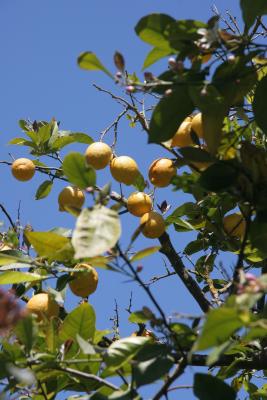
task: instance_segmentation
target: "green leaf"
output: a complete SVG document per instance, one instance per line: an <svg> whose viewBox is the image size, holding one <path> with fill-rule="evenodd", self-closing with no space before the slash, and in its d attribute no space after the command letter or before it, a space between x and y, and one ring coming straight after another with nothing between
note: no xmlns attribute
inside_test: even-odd
<svg viewBox="0 0 267 400"><path fill-rule="evenodd" d="M96 55L92 52L85 52L81 53L77 60L78 62L79 67L86 70L100 70L107 74L107 75L113 79L113 75L106 69Z"/></svg>
<svg viewBox="0 0 267 400"><path fill-rule="evenodd" d="M174 363L173 359L169 356L163 355L145 361L136 363L133 369L133 378L138 388L139 387L146 384L155 383L159 379L163 377L170 370Z"/></svg>
<svg viewBox="0 0 267 400"><path fill-rule="evenodd" d="M130 337L124 339L118 340L112 343L108 349L105 360L106 364L110 371L114 371L121 367L126 363L132 359L142 348L150 342L150 338L140 337Z"/></svg>
<svg viewBox="0 0 267 400"><path fill-rule="evenodd" d="M256 87L253 104L253 110L257 124L266 134L267 130L267 123L266 119L267 105L267 76L263 77Z"/></svg>
<svg viewBox="0 0 267 400"><path fill-rule="evenodd" d="M26 261L23 258L16 255L7 254L2 252L0 252L0 266L9 265L17 262L21 262Z"/></svg>
<svg viewBox="0 0 267 400"><path fill-rule="evenodd" d="M230 106L243 104L244 98L253 88L257 81L257 75L255 67L250 65L246 65L249 61L251 64L251 59L253 56L253 52L245 56L237 56L232 60L228 60L218 66L213 76L212 83L221 94L224 98L226 103Z"/></svg>
<svg viewBox="0 0 267 400"><path fill-rule="evenodd" d="M200 148L190 147L182 147L184 148L180 148L179 151L184 158L188 161L201 162L212 162L215 160L214 157L211 156L211 154L204 150Z"/></svg>
<svg viewBox="0 0 267 400"><path fill-rule="evenodd" d="M152 246L154 247L149 247L145 249L138 251L131 259L132 263L134 261L137 261L149 256L159 251L161 247L159 246Z"/></svg>
<svg viewBox="0 0 267 400"><path fill-rule="evenodd" d="M76 336L77 343L78 343L81 350L82 350L83 354L89 355L90 354L95 354L96 352L94 348L89 342L85 340L78 334Z"/></svg>
<svg viewBox="0 0 267 400"><path fill-rule="evenodd" d="M211 310L208 314L201 334L194 346L192 351L203 350L216 346L220 345L229 339L229 337L233 334L245 324L240 317L240 312L238 309L231 307L222 307L217 309Z"/></svg>
<svg viewBox="0 0 267 400"><path fill-rule="evenodd" d="M224 190L235 184L238 176L238 171L231 163L223 162L218 162L212 165L202 172L198 182L205 190L217 192Z"/></svg>
<svg viewBox="0 0 267 400"><path fill-rule="evenodd" d="M67 145L73 143L79 143L90 144L94 141L93 140L90 136L84 133L74 133L70 131L54 131L49 141L49 146L51 150L56 151L60 150L66 146Z"/></svg>
<svg viewBox="0 0 267 400"><path fill-rule="evenodd" d="M200 210L198 206L194 203L190 202L187 202L175 209L172 214L167 217L165 221L165 224L168 225L180 220L180 217L185 215L190 217L192 218L196 218L200 216Z"/></svg>
<svg viewBox="0 0 267 400"><path fill-rule="evenodd" d="M185 232L195 230L195 227L192 225L187 221L180 218L176 218L176 220L174 224L175 230L179 232Z"/></svg>
<svg viewBox="0 0 267 400"><path fill-rule="evenodd" d="M242 10L243 19L246 25L247 29L248 30L253 24L257 16L259 17L263 15L267 14L267 5L265 0L240 0L240 6Z"/></svg>
<svg viewBox="0 0 267 400"><path fill-rule="evenodd" d="M156 14L151 14L140 19L135 27L135 31L138 36L144 41L158 48L170 49L168 38L169 36L169 29L171 24L175 22L175 19L165 14L158 14L154 13Z"/></svg>
<svg viewBox="0 0 267 400"><path fill-rule="evenodd" d="M168 140L173 137L177 130L180 125L186 117L192 113L194 106L189 95L187 87L185 85L177 88L169 95L161 99L154 110L151 118L149 130L149 143L160 143Z"/></svg>
<svg viewBox="0 0 267 400"><path fill-rule="evenodd" d="M140 173L139 173L136 179L132 185L139 191L143 191L146 187L146 183L144 178L142 174Z"/></svg>
<svg viewBox="0 0 267 400"><path fill-rule="evenodd" d="M171 52L169 48L162 48L154 47L147 55L144 61L142 69L143 70L147 68L156 62L165 57L171 54Z"/></svg>
<svg viewBox="0 0 267 400"><path fill-rule="evenodd" d="M16 145L20 145L24 146L23 145L31 147L35 147L35 145L31 142L24 138L15 138L11 140L7 143L9 144Z"/></svg>
<svg viewBox="0 0 267 400"><path fill-rule="evenodd" d="M134 312L132 312L129 317L128 320L129 322L139 324L146 323L149 319L148 315L142 310Z"/></svg>
<svg viewBox="0 0 267 400"><path fill-rule="evenodd" d="M223 124L224 119L228 112L228 108L223 98L216 88L212 85L207 85L203 86L191 86L189 91L191 96L192 100L196 106L202 113L202 117L204 134L204 138L207 145L208 149L211 154L216 154L218 148L220 144L221 140Z"/></svg>
<svg viewBox="0 0 267 400"><path fill-rule="evenodd" d="M65 175L71 183L75 185L81 189L85 189L91 186L94 186L96 182L96 175L95 171L91 166L87 165L85 161L85 157L81 154L77 152L71 152L64 158L62 166L63 171Z"/></svg>
<svg viewBox="0 0 267 400"><path fill-rule="evenodd" d="M64 342L69 339L76 341L78 335L85 340L93 339L95 331L95 323L96 319L94 310L92 306L87 303L83 303L76 308L68 314L60 328L59 335L61 342Z"/></svg>
<svg viewBox="0 0 267 400"><path fill-rule="evenodd" d="M174 22L176 23L171 24L170 29L169 38L170 46L177 50L181 51L184 54L192 54L193 52L198 50L194 42L200 38L200 36L198 33L198 29L203 28L207 28L207 24L196 20L189 19L187 20L179 20Z"/></svg>
<svg viewBox="0 0 267 400"><path fill-rule="evenodd" d="M91 209L83 209L78 218L77 219L76 226L73 233L72 239L72 243L75 250L75 258L93 257L98 256L115 246L121 234L121 229L120 220L117 212L106 207L98 205Z"/></svg>
<svg viewBox="0 0 267 400"><path fill-rule="evenodd" d="M52 260L65 261L71 259L73 255L73 249L69 238L62 236L52 232L25 232L25 236L26 236L28 240L34 248L34 249L39 256L46 257Z"/></svg>
<svg viewBox="0 0 267 400"><path fill-rule="evenodd" d="M250 225L249 236L253 249L254 248L260 251L260 255L267 257L267 250L266 246L267 234L267 222L264 218L260 212L257 217L252 221Z"/></svg>
<svg viewBox="0 0 267 400"><path fill-rule="evenodd" d="M23 318L17 323L15 330L15 333L21 344L22 343L25 347L26 354L27 353L29 353L32 348L33 343L35 339L34 331L33 326L33 321L31 317L32 316L27 316Z"/></svg>
<svg viewBox="0 0 267 400"><path fill-rule="evenodd" d="M0 273L0 284L15 284L25 282L30 282L39 281L47 278L47 276L43 276L33 273L14 271L6 271L8 272L4 272Z"/></svg>
<svg viewBox="0 0 267 400"><path fill-rule="evenodd" d="M200 400L215 400L213 399L220 400L235 400L237 395L234 389L220 379L211 375L207 374L200 373L196 373L194 377L194 385L193 390L196 397Z"/></svg>
<svg viewBox="0 0 267 400"><path fill-rule="evenodd" d="M53 181L49 180L46 180L41 184L37 190L35 195L35 199L38 200L42 199L48 196L51 190L53 185Z"/></svg>
<svg viewBox="0 0 267 400"><path fill-rule="evenodd" d="M186 255L191 255L200 251L203 251L205 247L205 243L204 240L199 239L197 240L191 241L191 242L187 244L184 250L184 253L188 254Z"/></svg>

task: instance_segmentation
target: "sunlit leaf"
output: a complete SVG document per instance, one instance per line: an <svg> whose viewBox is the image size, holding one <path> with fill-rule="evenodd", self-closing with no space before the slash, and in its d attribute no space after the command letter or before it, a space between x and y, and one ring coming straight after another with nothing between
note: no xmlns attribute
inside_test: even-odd
<svg viewBox="0 0 267 400"><path fill-rule="evenodd" d="M46 180L39 186L36 192L35 197L36 200L42 199L48 196L52 188L53 184L54 183L50 180Z"/></svg>
<svg viewBox="0 0 267 400"><path fill-rule="evenodd" d="M83 303L76 308L70 312L64 320L60 328L59 335L60 340L63 342L70 339L76 341L77 335L78 335L85 340L93 339L95 331L95 321L96 319L94 310L92 306L87 303Z"/></svg>
<svg viewBox="0 0 267 400"><path fill-rule="evenodd" d="M86 189L87 187L94 186L96 182L96 177L95 170L91 166L87 165L85 161L85 157L81 154L77 152L72 152L65 156L62 166L64 173L70 182L75 185L81 189Z"/></svg>
<svg viewBox="0 0 267 400"><path fill-rule="evenodd" d="M81 53L77 60L78 62L79 67L86 70L100 70L107 74L107 75L113 79L113 75L107 70L98 58L93 52L88 52L90 51Z"/></svg>
<svg viewBox="0 0 267 400"><path fill-rule="evenodd" d="M121 227L118 213L104 206L96 206L91 209L83 209L78 218L77 219L76 226L73 233L72 239L72 243L75 250L75 258L94 257L98 256L116 245L121 233Z"/></svg>

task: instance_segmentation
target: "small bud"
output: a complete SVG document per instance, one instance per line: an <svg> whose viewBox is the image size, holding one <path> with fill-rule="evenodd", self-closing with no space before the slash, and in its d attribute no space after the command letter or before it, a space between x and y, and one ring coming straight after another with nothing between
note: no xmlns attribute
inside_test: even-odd
<svg viewBox="0 0 267 400"><path fill-rule="evenodd" d="M124 71L125 65L125 63L124 58L122 54L116 51L113 57L114 63L118 70L120 71Z"/></svg>
<svg viewBox="0 0 267 400"><path fill-rule="evenodd" d="M246 272L245 277L247 281L253 281L257 280L256 276L251 273L247 273Z"/></svg>
<svg viewBox="0 0 267 400"><path fill-rule="evenodd" d="M137 265L136 272L138 273L142 272L143 268L142 264L141 266L140 264L138 267Z"/></svg>
<svg viewBox="0 0 267 400"><path fill-rule="evenodd" d="M117 79L121 79L122 77L122 73L119 71L117 71L115 75L115 76Z"/></svg>
<svg viewBox="0 0 267 400"><path fill-rule="evenodd" d="M227 58L229 63L234 63L235 61L235 56L231 54L232 55L227 56L229 57Z"/></svg>
<svg viewBox="0 0 267 400"><path fill-rule="evenodd" d="M166 97L170 96L173 92L172 89L168 89L164 92L164 96Z"/></svg>
<svg viewBox="0 0 267 400"><path fill-rule="evenodd" d="M177 62L175 58L174 57L170 57L168 60L168 63L169 67L174 68L177 66Z"/></svg>
<svg viewBox="0 0 267 400"><path fill-rule="evenodd" d="M127 86L126 87L126 92L131 93L135 92L135 87L131 85Z"/></svg>

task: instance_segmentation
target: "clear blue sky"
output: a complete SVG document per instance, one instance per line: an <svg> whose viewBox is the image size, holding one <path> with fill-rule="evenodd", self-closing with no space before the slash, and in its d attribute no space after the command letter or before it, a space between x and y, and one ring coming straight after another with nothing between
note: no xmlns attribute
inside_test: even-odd
<svg viewBox="0 0 267 400"><path fill-rule="evenodd" d="M53 117L61 121L62 128L87 133L97 139L100 131L110 124L121 109L108 97L97 92L92 86L93 81L105 88L117 91L110 80L100 72L84 72L77 67L76 60L80 52L90 50L95 52L106 66L115 72L112 61L114 51L118 50L124 54L129 72L136 71L139 76L144 57L149 50L149 46L139 40L134 31L134 26L141 17L152 12L165 12L179 19L197 19L205 21L212 15L211 8L213 2L208 0L145 0L125 1L81 0L0 0L0 49L1 53L0 76L0 108L1 112L0 125L0 160L10 160L9 151L16 157L27 156L24 148L6 145L11 138L22 135L17 120L24 118L49 120ZM8 166L1 165L1 201L15 218L19 200L21 200L21 224L31 223L36 231L48 230L56 226L74 228L74 218L66 213L58 213L57 196L63 185L57 182L49 198L34 202L34 195L39 184L45 179L38 175L28 183L21 183L12 179ZM97 311L97 325L99 329L110 328L112 323L109 319L113 314L115 297L120 307L121 321L120 325L122 337L127 335L135 329L127 323L127 313L123 310L127 307L131 288L134 292L133 309L138 309L149 302L137 286L124 282L123 278L105 271L100 271L100 283L98 291L89 299ZM153 159L166 155L158 146L146 144L147 138L140 128L130 129L126 122L120 125L117 153L130 155L136 159L144 175ZM153 291L162 304L168 316L175 311L199 314L199 310L176 278L172 277L154 285ZM164 264L162 256L155 256L145 261L142 276L145 281L155 275L164 273ZM172 204L172 211L186 200L182 193L174 193L164 189L157 192L158 203L165 199ZM138 219L132 216L124 215L123 219L123 245L127 244L131 234L138 223ZM215 3L220 12L224 13L229 10L239 18L238 0L219 0ZM189 235L171 233L177 251L183 250ZM187 400L193 398L189 391L179 391L170 398ZM135 245L138 250L158 243L140 238ZM98 173L98 184L104 184L111 180L109 171ZM71 308L79 301L68 293L66 307ZM181 380L181 384L191 384L193 368ZM83 152L87 146L76 146L75 149ZM160 71L159 65L150 69L156 72ZM118 186L115 182L112 189L117 190ZM130 194L128 188L124 194Z"/></svg>

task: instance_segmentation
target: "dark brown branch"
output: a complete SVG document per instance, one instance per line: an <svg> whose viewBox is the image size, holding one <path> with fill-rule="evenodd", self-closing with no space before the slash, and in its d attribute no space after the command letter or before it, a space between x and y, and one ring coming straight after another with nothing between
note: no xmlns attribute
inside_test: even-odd
<svg viewBox="0 0 267 400"><path fill-rule="evenodd" d="M230 366L235 361L235 367L239 369L258 370L263 370L267 369L267 350L266 350L257 355L245 360L243 359L238 360L238 359L231 355L223 355L213 364L209 367L215 367ZM207 362L208 356L200 354L194 354L188 362L188 365L204 367L207 366Z"/></svg>
<svg viewBox="0 0 267 400"><path fill-rule="evenodd" d="M6 216L10 223L13 229L16 230L16 227L14 222L13 222L11 217L5 208L1 203L0 206L0 207L3 212Z"/></svg>
<svg viewBox="0 0 267 400"><path fill-rule="evenodd" d="M187 362L185 358L182 359L182 360L177 366L175 370L172 375L168 378L164 384L156 394L153 398L153 400L158 400L163 396L167 394L171 385L178 377L182 375L187 365Z"/></svg>
<svg viewBox="0 0 267 400"><path fill-rule="evenodd" d="M168 234L164 233L159 239L162 247L160 251L162 253L167 257L176 273L180 278L188 290L197 302L204 313L208 312L211 306L210 302L207 300L198 284L188 273L181 259L175 250L171 242Z"/></svg>

